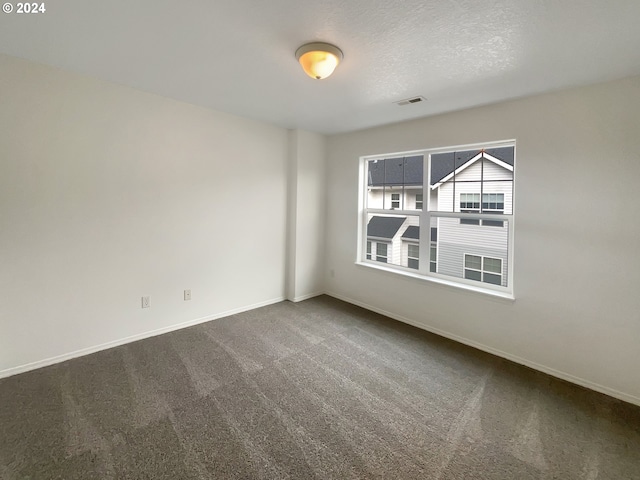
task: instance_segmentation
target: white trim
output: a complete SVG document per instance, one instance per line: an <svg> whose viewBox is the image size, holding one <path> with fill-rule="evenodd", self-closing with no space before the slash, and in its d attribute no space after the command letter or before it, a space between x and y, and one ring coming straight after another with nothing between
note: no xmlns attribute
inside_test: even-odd
<svg viewBox="0 0 640 480"><path fill-rule="evenodd" d="M312 293L296 297L288 300L292 302L296 303L316 297L324 294L324 292L314 292L316 293Z"/></svg>
<svg viewBox="0 0 640 480"><path fill-rule="evenodd" d="M0 379L48 366L115 347L178 330L199 324L229 316L262 307L274 304L286 300L283 296L273 299L211 315L135 335L116 340L102 344L86 348L19 366L0 371Z"/></svg>
<svg viewBox="0 0 640 480"><path fill-rule="evenodd" d="M515 297L504 287L487 283L462 278L448 277L449 278L455 278L455 281L447 279L444 275L431 272L427 275L421 273L417 270L399 265L373 261L373 260L355 261L356 265L373 269L422 281L430 282L446 286L465 290L482 295L487 295L511 301L515 301ZM427 263L431 262L427 258ZM483 287L477 286L479 283Z"/></svg>
<svg viewBox="0 0 640 480"><path fill-rule="evenodd" d="M474 348L525 366L552 376L586 388L621 400L626 402L640 406L640 398L590 381L526 359L485 345L431 326L423 324L419 322L400 315L395 314L353 299L331 292L326 292L326 294L332 297L383 315L396 320Z"/></svg>
<svg viewBox="0 0 640 480"><path fill-rule="evenodd" d="M424 148L406 151L391 152L380 154L365 155L360 158L367 161L372 160L382 160L391 157L403 157L425 154L451 153L453 151L462 151L489 148L497 148L514 146L516 139L511 139L503 140L492 142L485 142L459 145L455 146L448 146L429 148ZM363 181L364 177L360 180Z"/></svg>

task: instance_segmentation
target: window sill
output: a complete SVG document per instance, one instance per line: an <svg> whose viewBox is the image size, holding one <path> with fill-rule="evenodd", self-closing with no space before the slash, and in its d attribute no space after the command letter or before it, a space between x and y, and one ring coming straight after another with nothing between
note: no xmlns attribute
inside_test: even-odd
<svg viewBox="0 0 640 480"><path fill-rule="evenodd" d="M433 283L453 288L459 290L463 290L485 296L488 296L514 302L515 298L513 294L508 292L503 292L485 288L469 285L434 277L429 277L408 271L398 269L380 264L380 265L368 262L358 261L354 262L358 266L372 269L391 274L398 275L404 278L414 279L423 282Z"/></svg>

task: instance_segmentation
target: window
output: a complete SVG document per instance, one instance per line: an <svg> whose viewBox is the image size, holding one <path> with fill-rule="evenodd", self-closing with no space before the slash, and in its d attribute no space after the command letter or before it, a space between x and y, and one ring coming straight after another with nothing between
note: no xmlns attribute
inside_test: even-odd
<svg viewBox="0 0 640 480"><path fill-rule="evenodd" d="M475 211L480 211L480 194L464 193L460 193L460 211L468 212Z"/></svg>
<svg viewBox="0 0 640 480"><path fill-rule="evenodd" d="M408 244L408 268L419 269L419 245L412 244Z"/></svg>
<svg viewBox="0 0 640 480"><path fill-rule="evenodd" d="M502 212L504 209L504 194L500 193L484 193L483 196L482 210L486 212L487 211L497 211Z"/></svg>
<svg viewBox="0 0 640 480"><path fill-rule="evenodd" d="M362 222L359 251L361 256L359 262L373 265L377 262L386 263L385 268L399 273L484 291L494 291L504 296L511 296L513 269L513 226L515 142L500 143L428 150L388 156L362 158Z"/></svg>
<svg viewBox="0 0 640 480"><path fill-rule="evenodd" d="M497 285L502 285L502 260L498 258L484 257L475 255L465 254L464 259L464 278L492 284Z"/></svg>
<svg viewBox="0 0 640 480"><path fill-rule="evenodd" d="M376 243L376 261L384 263L387 263L388 258L387 255L388 251L387 244L385 243L378 243L380 242Z"/></svg>
<svg viewBox="0 0 640 480"><path fill-rule="evenodd" d="M436 272L437 270L437 246L432 244L430 248L430 272Z"/></svg>
<svg viewBox="0 0 640 480"><path fill-rule="evenodd" d="M484 193L482 196L482 212L494 211L502 213L504 210L504 193ZM480 211L480 194L460 193L460 211L464 211L468 213L475 211Z"/></svg>
<svg viewBox="0 0 640 480"><path fill-rule="evenodd" d="M367 241L366 259L384 263L388 263L388 244L384 242L376 241Z"/></svg>

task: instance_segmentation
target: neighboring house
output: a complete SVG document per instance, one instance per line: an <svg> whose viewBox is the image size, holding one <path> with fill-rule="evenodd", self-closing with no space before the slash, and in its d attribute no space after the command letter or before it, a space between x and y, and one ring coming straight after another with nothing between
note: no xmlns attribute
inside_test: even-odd
<svg viewBox="0 0 640 480"><path fill-rule="evenodd" d="M429 191L432 210L429 271L446 275L506 286L508 266L508 226L505 221L438 217L437 212L478 213L500 214L511 213L513 193L513 147L431 155L431 183ZM393 213L371 216L367 228L367 259L418 269L419 216L404 215L407 210L421 210L423 206L423 156L417 156L372 161L368 164L368 207L389 210L403 210L403 215L394 217Z"/></svg>
<svg viewBox="0 0 640 480"><path fill-rule="evenodd" d="M417 264L418 258L417 241L419 237L419 217L401 217L373 216L367 226L367 259L393 264L409 266L413 268L418 268ZM415 261L409 262L411 256Z"/></svg>

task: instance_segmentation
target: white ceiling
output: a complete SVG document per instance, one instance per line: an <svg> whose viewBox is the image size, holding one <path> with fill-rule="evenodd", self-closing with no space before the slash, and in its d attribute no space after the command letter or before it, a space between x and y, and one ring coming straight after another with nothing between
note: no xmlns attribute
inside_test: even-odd
<svg viewBox="0 0 640 480"><path fill-rule="evenodd" d="M202 0L180 1L152 0L45 0L45 14L0 14L0 51L6 53L199 105L275 123L281 126L327 133L343 132L573 86L640 74L640 0ZM340 46L346 57L332 77L319 82L304 75L293 54L303 42L326 41ZM392 102L418 95L428 98L426 103L400 107Z"/></svg>

